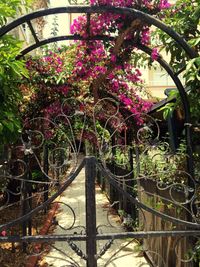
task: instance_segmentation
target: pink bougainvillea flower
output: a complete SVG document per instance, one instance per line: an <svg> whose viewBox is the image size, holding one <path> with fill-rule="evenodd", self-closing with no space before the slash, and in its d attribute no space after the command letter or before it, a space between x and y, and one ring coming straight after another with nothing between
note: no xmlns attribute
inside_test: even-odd
<svg viewBox="0 0 200 267"><path fill-rule="evenodd" d="M109 79L111 80L115 78L115 75L112 73L111 72L108 76Z"/></svg>
<svg viewBox="0 0 200 267"><path fill-rule="evenodd" d="M144 45L148 45L150 42L150 32L148 28L146 29L142 32L141 39L141 43Z"/></svg>
<svg viewBox="0 0 200 267"><path fill-rule="evenodd" d="M169 0L161 0L159 6L160 9L166 9L171 7L171 4L167 1Z"/></svg>
<svg viewBox="0 0 200 267"><path fill-rule="evenodd" d="M116 61L116 55L111 55L111 62L115 63Z"/></svg>
<svg viewBox="0 0 200 267"><path fill-rule="evenodd" d="M57 74L58 73L62 72L62 69L58 67L56 70Z"/></svg>
<svg viewBox="0 0 200 267"><path fill-rule="evenodd" d="M151 58L153 61L158 59L159 55L157 48L154 48L152 49Z"/></svg>
<svg viewBox="0 0 200 267"><path fill-rule="evenodd" d="M4 229L1 233L1 234L4 238L7 234L7 233Z"/></svg>

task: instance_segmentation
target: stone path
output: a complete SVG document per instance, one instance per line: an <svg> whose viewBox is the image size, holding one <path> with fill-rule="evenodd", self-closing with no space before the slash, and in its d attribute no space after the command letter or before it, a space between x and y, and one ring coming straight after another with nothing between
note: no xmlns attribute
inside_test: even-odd
<svg viewBox="0 0 200 267"><path fill-rule="evenodd" d="M65 204L61 204L60 209L57 215L57 219L60 225L55 229L54 234L79 233L82 231L85 233L84 227L85 225L85 169L82 169L80 173L76 179L62 195L60 201ZM122 267L126 266L139 267L145 267L150 266L143 257L139 256L138 248L137 244L130 239L125 239L123 240L115 240L111 247L106 252L98 261L98 267L102 267L106 266L111 267ZM96 188L96 200L97 220L97 224L99 232L107 233L118 232L123 232L124 230L120 223L119 217L110 212L109 204L108 200L97 185ZM86 262L78 256L71 248L67 242L55 242L55 243L50 251L43 260L51 267L68 267L66 266L82 267L86 266ZM64 230L72 225L74 216L69 206L75 211L76 221L73 230ZM99 252L108 241L99 241L97 245L97 251ZM85 253L85 242L79 242L74 243ZM112 225L113 226L109 226L108 219Z"/></svg>

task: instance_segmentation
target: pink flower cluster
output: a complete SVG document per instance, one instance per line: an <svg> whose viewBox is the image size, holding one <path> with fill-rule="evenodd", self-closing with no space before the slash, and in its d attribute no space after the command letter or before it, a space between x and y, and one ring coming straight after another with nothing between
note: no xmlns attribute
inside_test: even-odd
<svg viewBox="0 0 200 267"><path fill-rule="evenodd" d="M42 58L43 62L49 67L50 67L50 71L57 73L58 73L62 72L63 62L61 58L60 58L58 54L54 53L51 52L49 56L46 56Z"/></svg>
<svg viewBox="0 0 200 267"><path fill-rule="evenodd" d="M90 3L93 7L93 5L106 6L126 7L134 7L139 8L145 7L150 9L154 8L165 9L170 7L171 6L168 2L168 0L159 0L161 1L153 0L142 0L139 2L140 1L130 0L90 0Z"/></svg>
<svg viewBox="0 0 200 267"><path fill-rule="evenodd" d="M143 82L140 70L130 61L131 57L123 58L123 55L130 55L131 51L135 49L135 44L130 41L135 39L135 31L129 31L124 38L125 42L116 53L115 44L115 40L107 42L99 41L92 41L84 40L76 43L77 52L75 60L73 61L74 67L73 71L69 73L65 69L65 65L63 59L60 54L51 52L40 60L33 62L30 60L27 61L26 65L35 78L37 76L39 81L50 81L54 79L54 85L63 72L67 77L67 83L63 85L48 87L55 93L54 96L61 96L56 99L67 96L77 90L83 90L78 88L81 81L86 81L88 88L96 80L100 77L105 77L103 84L104 89L111 95L114 95L125 107L129 111L134 114L138 124L143 123L140 114L148 111L152 104L138 96L138 88L142 90L142 86ZM97 36L108 35L114 38L125 31L130 25L129 21L125 15L111 13L107 14L91 14L90 23L90 31L87 30L87 21L86 16L81 16L74 20L71 26L71 33L77 35L87 38L89 33L90 36ZM125 7L136 8L146 12L151 11L151 12L171 7L167 0L143 0L139 1L131 0L90 0L91 5ZM53 97L48 101L52 104L42 110L46 118L50 118L61 113L60 99L53 102ZM141 24L139 35L139 42L145 46L150 45L150 34L149 25L145 25ZM152 60L157 60L159 56L157 49L153 48L151 56ZM86 133L86 139L96 142L93 138L92 133ZM127 40L130 40L129 45L126 46ZM50 131L49 136L52 136Z"/></svg>
<svg viewBox="0 0 200 267"><path fill-rule="evenodd" d="M141 34L141 43L144 45L149 45L150 43L150 33L149 28L145 27Z"/></svg>
<svg viewBox="0 0 200 267"><path fill-rule="evenodd" d="M140 118L141 113L147 113L152 106L152 103L148 101L146 101L140 98L139 96L135 95L133 99L133 95L132 98L131 98L124 94L120 94L119 96L120 100L130 112L134 114L137 122L138 122L139 125L142 121Z"/></svg>
<svg viewBox="0 0 200 267"><path fill-rule="evenodd" d="M107 46L101 41L81 41L78 45L77 59L74 70L74 76L77 76L77 79L86 80L90 80L92 81L103 75L106 75L106 87L109 92L115 95L131 113L135 114L138 121L140 121L140 114L148 111L152 104L147 101L141 99L137 94L137 88L141 88L142 81L141 77L142 73L129 62L121 62L117 54L113 53L113 48L114 42L110 42ZM125 18L118 14L101 14L99 15L92 15L90 22L91 23L90 32L90 36L107 34L109 32L116 34L124 28L126 22ZM74 23L71 28L72 34L79 34L84 37L87 37L86 25L86 21L85 17L81 16ZM91 5L102 5L125 6L134 6L134 1L98 1L91 1ZM150 34L148 26L143 26L141 33L141 43L144 45L150 45ZM132 37L130 31L126 39L131 39ZM156 58L156 50L151 57ZM144 1L143 4L148 4L152 1ZM112 71L109 71L111 67ZM134 49L133 45L132 49Z"/></svg>
<svg viewBox="0 0 200 267"><path fill-rule="evenodd" d="M71 25L70 30L72 34L76 34L76 33L81 35L85 35L86 33L85 29L83 29L82 25L86 25L86 23L87 21L85 16L79 16L78 18L73 20L73 24Z"/></svg>
<svg viewBox="0 0 200 267"><path fill-rule="evenodd" d="M151 57L153 61L158 59L159 55L157 48L153 48L152 50Z"/></svg>
<svg viewBox="0 0 200 267"><path fill-rule="evenodd" d="M32 58L29 58L26 62L26 66L29 71L30 71L30 75L32 75L40 80L45 79L47 75L48 76L53 76L58 77L61 72L62 72L64 67L62 58L56 53L54 53L50 51L49 54L50 55L45 56L40 59L36 61L35 59L33 62Z"/></svg>
<svg viewBox="0 0 200 267"><path fill-rule="evenodd" d="M95 144L97 144L97 138L94 132L93 132L89 130L85 130L83 134L83 140L87 140L93 144L97 145Z"/></svg>
<svg viewBox="0 0 200 267"><path fill-rule="evenodd" d="M160 0L159 7L161 9L167 9L171 7L171 4L167 1L169 0Z"/></svg>
<svg viewBox="0 0 200 267"><path fill-rule="evenodd" d="M93 41L86 45L85 42L80 42L77 49L77 60L75 64L75 67L73 71L73 75L79 79L83 80L87 80L91 78L95 78L99 75L105 73L107 69L104 63L103 63L106 58L106 52L101 41Z"/></svg>
<svg viewBox="0 0 200 267"><path fill-rule="evenodd" d="M70 89L68 85L58 85L52 88L52 89L56 91L60 94L64 96L67 96L69 92Z"/></svg>
<svg viewBox="0 0 200 267"><path fill-rule="evenodd" d="M49 106L43 110L44 117L48 119L51 119L51 117L55 117L60 114L61 114L61 104L59 100L58 100L56 101L55 101Z"/></svg>
<svg viewBox="0 0 200 267"><path fill-rule="evenodd" d="M1 236L5 237L6 235L7 237L7 233L4 229L1 233Z"/></svg>
<svg viewBox="0 0 200 267"><path fill-rule="evenodd" d="M117 28L122 28L122 27L124 23L120 20L123 16L116 14L112 14L110 13L108 17L108 14L99 14L98 16L94 15L91 15L90 26L90 36L100 35L111 30L112 28L112 31L117 30ZM86 30L86 17L84 16L79 16L78 18L74 20L72 26L71 24L70 30L72 34L78 34L87 39L88 35L88 34Z"/></svg>
<svg viewBox="0 0 200 267"><path fill-rule="evenodd" d="M90 36L101 35L110 32L114 34L121 30L127 24L127 19L125 15L116 14L110 13L109 15L107 14L91 15L90 28ZM166 0L143 0L139 1L131 0L90 0L90 4L93 6L96 5L103 6L126 7L140 9L146 12L152 12L154 9L157 13L163 9L171 7L170 3ZM86 28L87 21L85 16L81 16L77 19L75 19L71 27L71 34L78 34L86 38L88 35ZM148 45L150 42L150 35L148 26L144 26L141 32L141 43L144 45ZM126 39L131 39L130 32Z"/></svg>
<svg viewBox="0 0 200 267"><path fill-rule="evenodd" d="M133 0L90 0L90 4L93 5L106 6L111 5L109 6L124 7L135 7L136 5L139 6L139 3L137 1ZM155 6L157 7L159 1L145 0L140 1L140 3L141 8L143 6L149 7L151 6Z"/></svg>

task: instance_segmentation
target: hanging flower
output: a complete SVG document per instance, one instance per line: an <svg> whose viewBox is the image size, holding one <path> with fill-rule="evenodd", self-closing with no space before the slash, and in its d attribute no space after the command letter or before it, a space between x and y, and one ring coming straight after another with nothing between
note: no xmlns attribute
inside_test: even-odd
<svg viewBox="0 0 200 267"><path fill-rule="evenodd" d="M158 59L159 55L157 48L154 48L152 49L151 58L153 61Z"/></svg>
<svg viewBox="0 0 200 267"><path fill-rule="evenodd" d="M148 28L144 29L146 30L143 30L141 38L141 43L144 45L148 45L150 42L150 32Z"/></svg>
<svg viewBox="0 0 200 267"><path fill-rule="evenodd" d="M171 4L167 1L169 0L161 0L159 6L160 9L167 9L171 7Z"/></svg>

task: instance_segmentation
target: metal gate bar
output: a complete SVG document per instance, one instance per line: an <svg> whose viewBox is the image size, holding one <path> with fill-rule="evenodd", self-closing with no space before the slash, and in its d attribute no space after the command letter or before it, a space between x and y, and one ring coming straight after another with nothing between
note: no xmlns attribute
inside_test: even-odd
<svg viewBox="0 0 200 267"><path fill-rule="evenodd" d="M87 263L87 267L97 267L97 260L96 256L97 252L96 243L96 205L95 190L96 168L96 161L94 157L86 157L85 160L85 178L86 200L86 247Z"/></svg>

